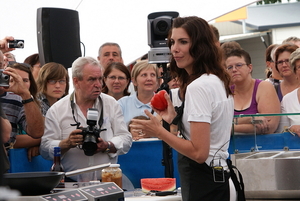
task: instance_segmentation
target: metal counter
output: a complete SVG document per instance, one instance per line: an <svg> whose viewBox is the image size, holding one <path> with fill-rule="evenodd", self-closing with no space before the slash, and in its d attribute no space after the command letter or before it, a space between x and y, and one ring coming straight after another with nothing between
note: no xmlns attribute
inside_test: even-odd
<svg viewBox="0 0 300 201"><path fill-rule="evenodd" d="M233 163L239 170L243 176L245 187L245 194L247 199L295 199L300 198L300 151L273 151L269 152L255 152L236 154L232 154L231 157Z"/></svg>

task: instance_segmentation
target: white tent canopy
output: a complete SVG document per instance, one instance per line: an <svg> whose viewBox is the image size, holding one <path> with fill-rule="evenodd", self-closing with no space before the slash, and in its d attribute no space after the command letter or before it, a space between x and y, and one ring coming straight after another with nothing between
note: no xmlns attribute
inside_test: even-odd
<svg viewBox="0 0 300 201"><path fill-rule="evenodd" d="M16 38L25 40L25 48L14 51L17 61L22 62L27 56L38 52L36 30L36 16L37 8L42 7L51 7L71 9L79 11L80 27L80 38L86 48L86 52L85 56L97 57L98 47L105 42L116 42L121 46L123 55L124 63L127 64L133 61L149 51L150 49L147 43L147 15L153 12L172 11L178 11L180 16L189 16L193 15L201 17L209 21L234 10L256 2L253 0L188 0L183 1L175 0L153 0L149 1L139 0L112 0L108 1L98 0L12 0L5 3L6 7L1 6L0 19L0 38L10 35Z"/></svg>

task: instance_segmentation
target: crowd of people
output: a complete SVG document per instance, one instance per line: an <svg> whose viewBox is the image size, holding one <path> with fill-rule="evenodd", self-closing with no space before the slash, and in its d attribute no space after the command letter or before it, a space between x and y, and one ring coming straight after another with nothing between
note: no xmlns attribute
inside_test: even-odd
<svg viewBox="0 0 300 201"><path fill-rule="evenodd" d="M38 53L33 54L26 58L23 63L17 61L7 43L15 38L10 36L0 40L0 66L3 71L1 75L10 75L9 86L0 86L1 101L0 116L3 149L28 148L28 161L40 154L46 159L52 160L54 147L61 146L62 162L65 171L70 171L88 166L110 162L117 163L118 155L125 154L129 151L133 141L148 137L156 137L164 141L178 152L178 164L183 200L236 200L237 195L230 173L227 158L233 119L235 123L234 130L236 134L254 133L261 134L269 134L282 131L282 127L288 127L290 131L300 136L300 121L297 115L256 117L254 122L252 118L241 117L234 119L234 115L257 114L299 113L300 109L300 79L300 38L290 37L281 44L272 44L266 50L266 80L252 78L253 68L250 55L235 41L220 44L218 30L199 17L177 17L174 21L168 37L168 44L172 55L168 67L168 92L165 96L169 107L161 112L151 106L150 101L162 84L161 69L155 64L148 63L147 59L136 62L131 70L124 65L120 46L116 43L104 43L99 49L97 58L84 56L76 59L72 65L72 77L70 78L65 67L59 63L51 62L41 66ZM86 147L86 136L84 129L97 126L97 135L92 147ZM217 165L225 169L221 174L211 171ZM74 84L74 91L68 95L70 81ZM170 125L169 131L162 124L162 120ZM65 181L76 181L76 177L69 177ZM217 183L215 174L223 180ZM6 157L6 169L10 168ZM97 179L102 179L100 173Z"/></svg>

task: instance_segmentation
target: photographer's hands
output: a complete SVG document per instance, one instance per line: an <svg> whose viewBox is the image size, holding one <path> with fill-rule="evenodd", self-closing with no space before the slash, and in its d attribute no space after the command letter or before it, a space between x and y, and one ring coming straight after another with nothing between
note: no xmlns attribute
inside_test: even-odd
<svg viewBox="0 0 300 201"><path fill-rule="evenodd" d="M62 154L63 154L71 148L73 148L77 146L77 145L81 145L83 141L83 137L80 133L83 131L80 129L76 129L71 132L68 138L61 140L61 143L60 141L59 146L61 149Z"/></svg>
<svg viewBox="0 0 300 201"><path fill-rule="evenodd" d="M7 88L4 88L4 90L8 92L12 92L22 97L23 100L28 99L31 97L30 91L29 90L24 83L24 82L21 76L17 73L16 69L9 67L7 67L4 71L3 73L9 75L10 77L10 81L9 85L11 85Z"/></svg>
<svg viewBox="0 0 300 201"><path fill-rule="evenodd" d="M77 147L78 145L82 145L83 143L83 135L81 135L82 131L81 129L74 129L70 134L68 138L61 140L59 147L61 147L61 150L62 154L63 154L69 150L69 149ZM105 141L101 138L98 138L97 149L96 153L101 152L105 152L108 148L109 146L109 152L107 153L116 153L117 151L117 150L112 142Z"/></svg>
<svg viewBox="0 0 300 201"><path fill-rule="evenodd" d="M105 141L101 138L98 138L99 142L97 144L97 149L96 153L101 152L107 152L105 151L109 149L110 150L106 153L116 153L117 151L113 143L111 142Z"/></svg>
<svg viewBox="0 0 300 201"><path fill-rule="evenodd" d="M12 51L16 48L9 48L8 43L9 41L14 40L14 37L10 36L6 36L6 37L0 40L0 50L4 53L11 51Z"/></svg>

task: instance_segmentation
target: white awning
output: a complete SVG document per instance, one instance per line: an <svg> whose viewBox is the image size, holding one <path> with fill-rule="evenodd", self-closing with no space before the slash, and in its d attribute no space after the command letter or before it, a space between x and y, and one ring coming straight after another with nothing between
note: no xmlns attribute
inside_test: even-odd
<svg viewBox="0 0 300 201"><path fill-rule="evenodd" d="M267 35L269 33L271 33L271 31L266 31L262 32L255 32L239 34L232 35L220 36L220 42L222 43L231 41L235 41L247 39L251 38L260 37Z"/></svg>

